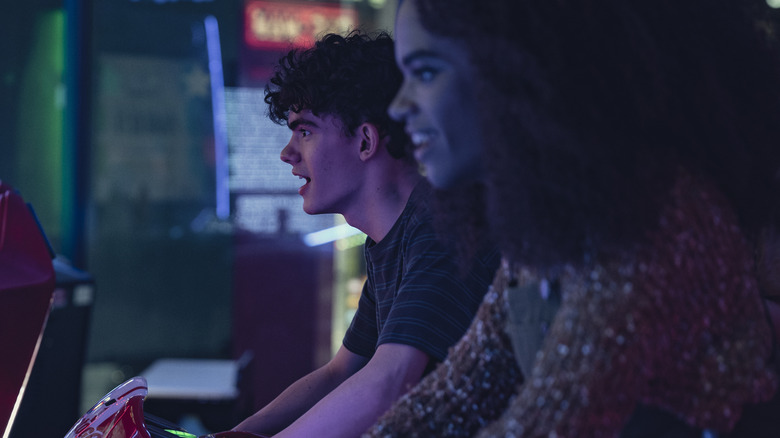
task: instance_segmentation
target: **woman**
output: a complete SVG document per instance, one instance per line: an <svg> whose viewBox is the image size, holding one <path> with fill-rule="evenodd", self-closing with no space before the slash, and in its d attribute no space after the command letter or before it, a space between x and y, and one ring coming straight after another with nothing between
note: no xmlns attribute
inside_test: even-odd
<svg viewBox="0 0 780 438"><path fill-rule="evenodd" d="M368 436L613 436L646 427L649 414L696 429L732 430L745 404L767 400L775 391L777 377L771 367L773 331L760 293L772 290L771 277L755 268L758 243L774 226L780 158L780 69L769 43L772 27L757 16L759 4L721 0L596 0L564 1L538 0L403 0L396 22L396 57L406 79L389 112L405 122L430 181L444 189L483 180L490 228L503 247L504 261L473 325L445 362L398 403L368 432Z"/></svg>

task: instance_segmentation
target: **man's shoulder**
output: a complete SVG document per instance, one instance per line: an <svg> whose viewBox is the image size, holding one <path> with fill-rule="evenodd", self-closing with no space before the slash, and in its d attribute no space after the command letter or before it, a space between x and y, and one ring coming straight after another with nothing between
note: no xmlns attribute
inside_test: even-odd
<svg viewBox="0 0 780 438"><path fill-rule="evenodd" d="M418 186L412 193L400 218L398 238L404 240L418 239L422 236L429 236L435 235L434 220L432 209L433 197L431 188L424 186Z"/></svg>
<svg viewBox="0 0 780 438"><path fill-rule="evenodd" d="M409 226L432 224L433 220L432 213L432 207L434 200L434 192L427 180L422 179L415 187L410 195L405 208L400 219L406 220L406 225Z"/></svg>

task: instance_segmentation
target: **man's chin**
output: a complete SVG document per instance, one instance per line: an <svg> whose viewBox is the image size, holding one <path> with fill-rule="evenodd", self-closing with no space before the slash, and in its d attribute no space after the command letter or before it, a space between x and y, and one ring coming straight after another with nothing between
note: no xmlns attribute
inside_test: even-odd
<svg viewBox="0 0 780 438"><path fill-rule="evenodd" d="M325 213L319 208L315 206L308 204L304 201L303 210L304 212L310 215L317 215Z"/></svg>

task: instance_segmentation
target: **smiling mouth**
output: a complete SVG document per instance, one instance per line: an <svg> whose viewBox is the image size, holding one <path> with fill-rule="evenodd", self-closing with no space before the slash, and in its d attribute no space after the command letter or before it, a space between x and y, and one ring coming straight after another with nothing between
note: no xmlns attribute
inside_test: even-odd
<svg viewBox="0 0 780 438"><path fill-rule="evenodd" d="M434 136L429 132L413 132L410 136L412 142L416 149L420 149L426 147Z"/></svg>
<svg viewBox="0 0 780 438"><path fill-rule="evenodd" d="M430 147L437 136L436 132L431 130L420 131L410 132L409 135L413 145L414 150L413 153L416 160L421 164L427 161L427 157L431 151Z"/></svg>

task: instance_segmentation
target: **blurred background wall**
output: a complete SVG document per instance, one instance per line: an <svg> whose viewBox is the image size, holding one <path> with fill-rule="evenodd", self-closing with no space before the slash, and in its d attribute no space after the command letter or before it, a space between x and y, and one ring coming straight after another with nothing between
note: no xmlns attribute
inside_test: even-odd
<svg viewBox="0 0 780 438"><path fill-rule="evenodd" d="M261 406L293 380L328 360L341 338L355 308L363 278L361 234L327 238L318 245L304 239L312 233L344 224L339 216L308 216L302 213L297 180L277 157L288 138L287 129L268 122L262 91L277 59L293 46L304 46L326 31L344 32L353 29L392 31L395 0L288 1L278 0L32 0L21 2L4 1L0 21L0 179L12 185L33 205L58 257L58 264L83 273L95 287L75 304L86 311L61 319L47 329L61 333L48 355L56 358L65 351L83 347L84 359L77 369L62 369L58 379L71 376L83 383L67 411L73 421L112 387L137 374L161 357L237 359L249 351L251 383L245 403L247 411ZM88 326L83 336L73 326Z"/></svg>

